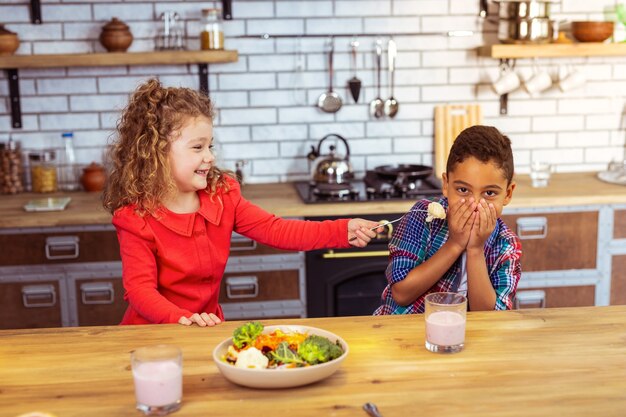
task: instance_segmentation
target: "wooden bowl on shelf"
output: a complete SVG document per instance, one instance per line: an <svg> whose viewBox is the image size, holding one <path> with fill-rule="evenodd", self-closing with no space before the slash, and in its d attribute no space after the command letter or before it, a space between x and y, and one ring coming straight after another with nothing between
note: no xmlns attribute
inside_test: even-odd
<svg viewBox="0 0 626 417"><path fill-rule="evenodd" d="M608 21L575 21L571 23L572 36L580 42L603 42L613 35L614 29L614 22Z"/></svg>

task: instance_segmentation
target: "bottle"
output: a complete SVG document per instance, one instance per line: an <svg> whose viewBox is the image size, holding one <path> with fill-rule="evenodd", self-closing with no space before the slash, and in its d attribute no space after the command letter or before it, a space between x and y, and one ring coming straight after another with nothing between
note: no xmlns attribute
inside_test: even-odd
<svg viewBox="0 0 626 417"><path fill-rule="evenodd" d="M28 156L29 160L31 180L32 191L36 193L48 193L57 191L57 168L55 159L56 155L54 150L43 150L36 152L30 152Z"/></svg>
<svg viewBox="0 0 626 417"><path fill-rule="evenodd" d="M221 13L221 9L209 8L207 9L202 9L202 21L203 29L200 36L201 42L201 50L224 50L224 37Z"/></svg>
<svg viewBox="0 0 626 417"><path fill-rule="evenodd" d="M78 177L76 173L76 164L73 137L73 132L62 133L63 149L62 156L59 166L59 181L61 190L68 191L73 191L78 189Z"/></svg>

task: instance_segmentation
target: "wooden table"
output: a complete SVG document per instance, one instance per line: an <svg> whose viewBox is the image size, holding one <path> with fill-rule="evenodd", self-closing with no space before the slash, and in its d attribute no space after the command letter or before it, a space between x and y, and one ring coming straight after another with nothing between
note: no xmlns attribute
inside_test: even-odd
<svg viewBox="0 0 626 417"><path fill-rule="evenodd" d="M160 343L176 344L182 348L184 360L184 395L182 408L174 416L367 416L360 406L369 401L376 403L385 417L402 416L535 416L626 416L626 306L566 309L539 309L515 311L469 313L465 351L451 355L429 353L424 347L424 323L422 315L400 316L279 320L264 324L297 323L323 328L343 336L350 347L350 353L338 372L326 380L308 386L283 390L261 390L239 387L225 380L212 361L212 349L242 322L229 322L215 328L184 327L179 325L160 325L10 330L0 331L0 415L9 417L33 410L52 412L59 417L114 416L141 416L134 408L134 393L128 353L137 346Z"/></svg>

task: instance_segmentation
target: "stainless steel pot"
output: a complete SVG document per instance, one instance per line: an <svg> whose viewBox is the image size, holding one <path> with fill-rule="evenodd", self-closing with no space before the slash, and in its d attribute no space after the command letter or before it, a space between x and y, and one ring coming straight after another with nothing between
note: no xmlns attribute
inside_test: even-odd
<svg viewBox="0 0 626 417"><path fill-rule="evenodd" d="M531 1L501 1L499 5L499 18L508 20L513 19L550 18L550 2L533 0Z"/></svg>
<svg viewBox="0 0 626 417"><path fill-rule="evenodd" d="M523 44L527 44L550 43L554 36L554 22L548 18L534 18L532 19L518 19L508 20L500 19L498 27L498 38L502 43Z"/></svg>

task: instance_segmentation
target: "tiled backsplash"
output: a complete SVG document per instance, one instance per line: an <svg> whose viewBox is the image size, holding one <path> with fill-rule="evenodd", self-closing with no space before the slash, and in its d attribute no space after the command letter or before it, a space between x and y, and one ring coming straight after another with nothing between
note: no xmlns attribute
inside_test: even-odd
<svg viewBox="0 0 626 417"><path fill-rule="evenodd" d="M478 19L479 0L310 0L233 0L234 20L225 22L226 48L239 50L239 62L209 65L211 96L219 112L215 132L221 165L233 170L237 159L249 160L243 169L249 182L277 182L308 177L307 153L326 133L339 133L348 139L353 163L358 173L382 164L395 162L433 164L433 111L437 104L480 102L486 123L497 127L513 139L517 172L527 172L531 159L553 161L560 172L603 170L611 159L624 158L626 114L626 57L609 57L518 60L515 70L527 77L535 67L548 69L555 78L560 70L581 69L588 79L583 87L564 94L554 87L535 99L520 89L509 96L509 115L499 116L499 98L491 90L489 81L498 75L498 60L477 57L476 48L486 43L496 43L496 24ZM158 75L165 84L198 88L197 66L193 65L23 69L19 71L24 129L11 129L6 73L0 74L0 140L18 139L27 150L60 145L61 131L74 131L79 163L99 162L130 91L149 76ZM103 52L98 38L102 25L114 15L128 23L135 39L129 51L152 51L160 14L168 9L178 12L184 22L187 49L199 49L200 10L218 4L198 1L170 2L149 1L51 0L42 3L43 25L30 24L29 1L11 0L0 3L0 23L20 35L20 54ZM392 34L398 45L395 95L401 107L395 120L376 120L369 116L369 102L376 96L373 47L376 37L362 34L380 34L385 44ZM318 96L328 89L327 40L324 36L301 38L300 34L355 34L360 42L357 74L364 84L358 104L353 103L346 85L353 74L350 64L350 36L335 38L335 88L345 103L337 113L324 113L315 106ZM571 20L604 19L603 10L620 2L612 0L564 0L552 7L553 18ZM447 37L447 30L474 30L474 35L466 37ZM289 38L243 38L262 33L294 35ZM384 71L381 96L389 97L389 77ZM491 14L494 19L497 6L491 3ZM623 37L623 29L618 23L618 35Z"/></svg>

